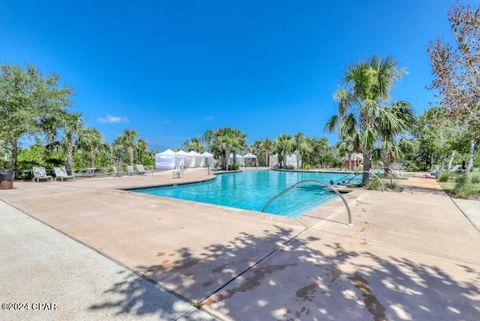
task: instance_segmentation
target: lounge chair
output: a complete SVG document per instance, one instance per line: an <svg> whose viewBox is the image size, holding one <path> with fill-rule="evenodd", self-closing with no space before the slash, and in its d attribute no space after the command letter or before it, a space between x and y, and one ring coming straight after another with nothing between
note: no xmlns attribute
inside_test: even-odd
<svg viewBox="0 0 480 321"><path fill-rule="evenodd" d="M180 178L184 176L184 169L181 167L177 169L174 169L172 173L174 179L175 178Z"/></svg>
<svg viewBox="0 0 480 321"><path fill-rule="evenodd" d="M56 180L60 180L63 181L69 179L75 179L75 176L73 175L68 175L66 170L65 167L54 167L55 177Z"/></svg>
<svg viewBox="0 0 480 321"><path fill-rule="evenodd" d="M132 166L128 165L127 168L127 174L130 175L135 175L135 171L134 166Z"/></svg>
<svg viewBox="0 0 480 321"><path fill-rule="evenodd" d="M118 166L112 166L112 174L114 177L118 177L122 176L121 170L120 172L117 167Z"/></svg>
<svg viewBox="0 0 480 321"><path fill-rule="evenodd" d="M46 174L46 171L44 167L33 167L32 170L33 175L33 179L31 180L39 182L41 180L48 180L52 181L53 179L53 177L49 175Z"/></svg>
<svg viewBox="0 0 480 321"><path fill-rule="evenodd" d="M141 175L148 174L152 174L153 176L153 171L147 170L145 170L144 166L141 164L137 164L136 167L137 173Z"/></svg>

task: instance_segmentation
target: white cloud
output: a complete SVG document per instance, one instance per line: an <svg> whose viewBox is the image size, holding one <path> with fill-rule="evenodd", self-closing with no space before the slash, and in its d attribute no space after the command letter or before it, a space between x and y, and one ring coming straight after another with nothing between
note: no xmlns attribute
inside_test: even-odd
<svg viewBox="0 0 480 321"><path fill-rule="evenodd" d="M100 123L108 124L115 123L121 123L128 122L128 118L125 117L115 116L108 114L107 116L98 118L97 121Z"/></svg>

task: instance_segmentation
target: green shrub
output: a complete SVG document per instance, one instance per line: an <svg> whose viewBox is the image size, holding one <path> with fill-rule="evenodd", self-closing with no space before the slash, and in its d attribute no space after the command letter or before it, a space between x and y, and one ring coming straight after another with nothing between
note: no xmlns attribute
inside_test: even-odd
<svg viewBox="0 0 480 321"><path fill-rule="evenodd" d="M480 194L480 187L477 185L472 184L468 183L467 183L460 185L456 185L453 191L457 197L464 198L468 198L476 194Z"/></svg>
<svg viewBox="0 0 480 321"><path fill-rule="evenodd" d="M480 176L472 176L471 181L471 183L476 184L480 183Z"/></svg>
<svg viewBox="0 0 480 321"><path fill-rule="evenodd" d="M239 166L235 164L232 164L228 166L228 170L230 171L234 171L239 170Z"/></svg>
<svg viewBox="0 0 480 321"><path fill-rule="evenodd" d="M378 178L375 177L370 179L367 185L367 189L370 190L383 191L384 189L384 187L382 183Z"/></svg>
<svg viewBox="0 0 480 321"><path fill-rule="evenodd" d="M441 182L447 182L449 180L450 176L451 175L447 172L441 172L438 177L438 181Z"/></svg>
<svg viewBox="0 0 480 321"><path fill-rule="evenodd" d="M467 177L465 175L461 175L457 177L456 177L455 181L456 185L457 188L457 186L459 187L465 185L467 182Z"/></svg>

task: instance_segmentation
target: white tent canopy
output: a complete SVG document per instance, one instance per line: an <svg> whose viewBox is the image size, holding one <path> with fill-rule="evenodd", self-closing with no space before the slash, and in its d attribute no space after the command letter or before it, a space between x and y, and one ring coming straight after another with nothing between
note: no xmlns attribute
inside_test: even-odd
<svg viewBox="0 0 480 321"><path fill-rule="evenodd" d="M245 166L244 165L244 160L243 156L242 156L238 154L236 156L236 164L241 167ZM230 157L229 162L229 164L233 164L234 163L233 160L233 153L231 153L229 159Z"/></svg>
<svg viewBox="0 0 480 321"><path fill-rule="evenodd" d="M203 167L204 165L205 159L203 155L198 153L199 152L191 151L188 154L195 158L195 167Z"/></svg>
<svg viewBox="0 0 480 321"><path fill-rule="evenodd" d="M169 149L168 149L164 151L155 155L155 168L161 170L167 170L182 167L183 165L183 157L176 155L176 153Z"/></svg>
<svg viewBox="0 0 480 321"><path fill-rule="evenodd" d="M248 163L249 166L257 166L257 156L251 153L248 153L243 156L244 165Z"/></svg>
<svg viewBox="0 0 480 321"><path fill-rule="evenodd" d="M191 168L195 167L195 156L192 155L182 150L176 152L176 155L182 157L183 159L184 167L187 168Z"/></svg>
<svg viewBox="0 0 480 321"><path fill-rule="evenodd" d="M251 153L248 153L244 155L243 156L244 160L246 158L252 159L256 159L257 157L257 156Z"/></svg>
<svg viewBox="0 0 480 321"><path fill-rule="evenodd" d="M288 154L286 157L286 162L287 166L293 166L296 170L297 168L297 156L294 154ZM278 156L276 155L270 155L269 160L269 166L271 167L275 167L281 165L279 161L278 160ZM300 159L299 165L301 166L301 161Z"/></svg>
<svg viewBox="0 0 480 321"><path fill-rule="evenodd" d="M204 166L214 165L214 155L208 152L201 153L204 158Z"/></svg>

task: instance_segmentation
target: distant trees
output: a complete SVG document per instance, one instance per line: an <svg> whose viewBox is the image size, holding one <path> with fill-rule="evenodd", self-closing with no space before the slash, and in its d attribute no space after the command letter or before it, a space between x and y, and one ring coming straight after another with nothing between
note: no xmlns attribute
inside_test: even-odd
<svg viewBox="0 0 480 321"><path fill-rule="evenodd" d="M222 167L225 171L229 169L229 164L230 154L233 154L233 164L236 165L236 157L237 153L242 151L246 149L246 135L242 131L232 128L226 127L224 128L220 128L216 130L207 130L202 139L208 146L209 151L214 154L217 159L221 159Z"/></svg>
<svg viewBox="0 0 480 321"><path fill-rule="evenodd" d="M281 165L281 166L286 168L287 166L287 155L291 153L295 150L295 142L290 134L281 134L276 140L275 146L276 148L276 152L278 155L278 161Z"/></svg>
<svg viewBox="0 0 480 321"><path fill-rule="evenodd" d="M83 117L80 113L69 111L68 107L72 104L70 100L72 90L66 86L60 85L58 75L44 75L34 66L23 67L14 65L5 64L0 66L0 166L10 168L17 172L17 176L21 176L21 170L30 171L33 166L45 166L49 167L65 165L66 170L71 174L74 166L86 166L95 167L100 157L104 166L110 164L108 155L113 156L115 151L121 162L132 164L136 159L146 165L153 165L153 156L148 150L148 145L146 141L138 138L135 131L127 130L115 140L115 148L111 148L104 140L101 134L97 129L85 127ZM22 141L34 138L35 143L24 149L20 148Z"/></svg>
<svg viewBox="0 0 480 321"><path fill-rule="evenodd" d="M408 102L389 102L390 92L394 82L402 77L403 72L391 58L379 59L374 57L367 62L361 62L347 69L344 78L345 84L334 95L337 105L337 114L331 117L326 126L327 131L337 131L340 138L350 137L359 143L359 149L363 155L363 176L362 183L367 185L369 178L369 171L372 165L372 157L376 144L387 142L393 142L397 136L411 128L414 122L413 112Z"/></svg>
<svg viewBox="0 0 480 321"><path fill-rule="evenodd" d="M184 143L183 148L184 149L188 151L194 151L199 153L203 153L205 151L205 147L201 139L199 138L194 137Z"/></svg>
<svg viewBox="0 0 480 321"><path fill-rule="evenodd" d="M469 141L468 161L465 176L472 170L477 143L480 137L480 14L480 6L474 9L467 5L456 4L451 10L448 17L455 42L453 45L445 43L440 39L432 43L428 49L434 78L432 84L432 88L438 90L438 96L441 100L441 104L450 111L450 118L460 124Z"/></svg>
<svg viewBox="0 0 480 321"><path fill-rule="evenodd" d="M42 130L42 125L49 116L63 110L70 105L70 97L72 90L67 87L59 85L59 77L56 75L43 76L35 66L28 66L24 68L18 66L5 64L0 66L0 138L11 157L11 166L13 170L17 170L17 160L19 152L19 142L27 135L32 135L40 134Z"/></svg>
<svg viewBox="0 0 480 321"><path fill-rule="evenodd" d="M101 133L97 129L93 128L83 128L79 133L79 138L77 144L77 148L83 153L85 153L89 161L89 167L96 168L97 159L99 155L106 155L109 149L108 145L103 139Z"/></svg>

